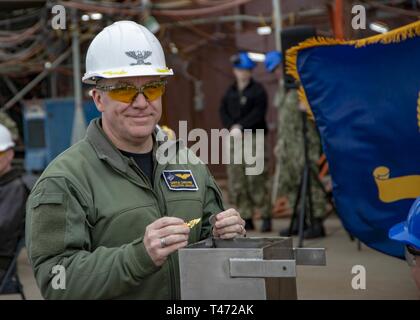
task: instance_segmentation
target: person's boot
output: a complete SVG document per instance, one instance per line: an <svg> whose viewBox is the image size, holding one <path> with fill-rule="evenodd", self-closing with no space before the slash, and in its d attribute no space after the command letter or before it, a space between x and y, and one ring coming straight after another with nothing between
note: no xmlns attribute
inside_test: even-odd
<svg viewBox="0 0 420 320"><path fill-rule="evenodd" d="M314 223L310 226L304 231L304 239L313 239L318 238L325 237L325 231L322 220L320 219L314 219Z"/></svg>
<svg viewBox="0 0 420 320"><path fill-rule="evenodd" d="M272 231L272 227L271 218L263 218L261 230L261 232L268 232Z"/></svg>
<svg viewBox="0 0 420 320"><path fill-rule="evenodd" d="M245 230L253 230L255 229L252 218L248 219L245 219Z"/></svg>

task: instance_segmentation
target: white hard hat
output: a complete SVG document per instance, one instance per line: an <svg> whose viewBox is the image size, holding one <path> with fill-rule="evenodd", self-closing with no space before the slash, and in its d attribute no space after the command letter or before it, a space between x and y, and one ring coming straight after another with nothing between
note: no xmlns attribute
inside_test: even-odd
<svg viewBox="0 0 420 320"><path fill-rule="evenodd" d="M0 151L4 151L9 149L15 146L15 143L13 142L11 134L9 130L4 126L0 124Z"/></svg>
<svg viewBox="0 0 420 320"><path fill-rule="evenodd" d="M88 49L86 59L86 72L82 79L83 83L95 84L98 78L114 78L136 76L162 76L173 75L172 69L167 68L164 53L161 45L158 39L146 28L132 21L119 21L103 29L92 41Z"/></svg>

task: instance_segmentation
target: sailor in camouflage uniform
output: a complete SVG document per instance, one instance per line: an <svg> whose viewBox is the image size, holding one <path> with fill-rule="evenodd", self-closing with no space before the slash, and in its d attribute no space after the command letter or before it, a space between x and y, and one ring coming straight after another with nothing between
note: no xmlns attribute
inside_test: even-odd
<svg viewBox="0 0 420 320"><path fill-rule="evenodd" d="M304 165L304 147L301 112L304 112L304 108L300 104L297 90L291 89L285 90L283 84L280 84L278 92L275 99L275 105L278 109L277 143L275 148L276 162L276 172L273 183L272 201L275 202L279 197L286 196L291 207L295 204ZM326 207L326 197L318 181L317 175L318 171L317 162L320 156L320 142L318 133L314 121L307 121L308 154L311 168L311 189L313 206L314 224L307 228L304 235L306 239L326 236L322 222L325 215ZM266 67L269 72L275 72L279 78L282 70L281 66L282 60L281 52L273 51L266 54ZM281 236L288 236L289 228L280 232ZM293 234L297 234L297 222L293 227Z"/></svg>

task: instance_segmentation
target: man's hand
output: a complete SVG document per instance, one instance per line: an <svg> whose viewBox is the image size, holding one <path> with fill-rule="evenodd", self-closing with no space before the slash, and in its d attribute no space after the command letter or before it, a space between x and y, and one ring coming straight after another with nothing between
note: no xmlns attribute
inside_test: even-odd
<svg viewBox="0 0 420 320"><path fill-rule="evenodd" d="M231 208L216 215L216 222L213 229L213 236L218 237L222 239L230 239L234 238L238 236L244 236L246 233L244 226L246 222L241 218L239 214L236 210Z"/></svg>
<svg viewBox="0 0 420 320"><path fill-rule="evenodd" d="M161 266L166 260L169 255L181 248L187 246L190 229L182 219L174 217L164 217L155 221L147 226L143 240L146 250L156 266Z"/></svg>

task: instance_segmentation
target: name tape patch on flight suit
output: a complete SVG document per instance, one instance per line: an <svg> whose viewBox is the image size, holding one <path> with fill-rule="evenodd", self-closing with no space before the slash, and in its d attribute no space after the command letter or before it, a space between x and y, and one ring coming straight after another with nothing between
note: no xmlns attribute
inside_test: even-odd
<svg viewBox="0 0 420 320"><path fill-rule="evenodd" d="M198 186L193 175L191 170L164 170L162 174L167 185L170 190L177 191L198 191Z"/></svg>

